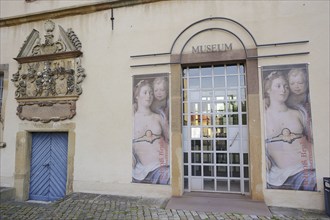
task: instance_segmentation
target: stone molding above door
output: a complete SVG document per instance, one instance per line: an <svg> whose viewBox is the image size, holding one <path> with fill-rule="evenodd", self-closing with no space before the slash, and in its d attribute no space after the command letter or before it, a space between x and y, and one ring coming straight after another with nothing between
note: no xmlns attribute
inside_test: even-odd
<svg viewBox="0 0 330 220"><path fill-rule="evenodd" d="M81 58L82 54L81 47L82 45L77 36L71 28L66 31L58 24L58 39L54 40L55 23L48 19L44 24L45 31L43 43L38 30L33 29L24 43L18 55L15 59L19 64L17 72L12 75L12 81L16 88L15 97L18 102L17 114L21 120L38 121L46 123L52 121L66 120L73 118L76 113L76 101L82 93L82 88L81 84L86 76L83 68L81 64Z"/></svg>

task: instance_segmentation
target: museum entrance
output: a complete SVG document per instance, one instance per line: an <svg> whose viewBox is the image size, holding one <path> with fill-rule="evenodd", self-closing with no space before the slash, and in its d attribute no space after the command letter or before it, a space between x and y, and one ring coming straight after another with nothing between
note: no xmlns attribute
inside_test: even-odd
<svg viewBox="0 0 330 220"><path fill-rule="evenodd" d="M182 78L182 122L184 169L184 191L221 192L245 194L249 194L249 178L248 133L246 76L246 72L244 63L227 63L219 65L201 65L187 66L183 67Z"/></svg>

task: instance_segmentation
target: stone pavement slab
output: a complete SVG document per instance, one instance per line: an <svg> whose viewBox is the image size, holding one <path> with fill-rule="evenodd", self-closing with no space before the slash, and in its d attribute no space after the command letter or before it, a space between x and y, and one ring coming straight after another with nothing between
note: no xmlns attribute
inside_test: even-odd
<svg viewBox="0 0 330 220"><path fill-rule="evenodd" d="M307 210L295 210L285 209L285 213L282 208L271 207L272 216L248 215L236 213L210 212L192 211L176 209L165 209L167 201L163 199L154 199L131 197L126 197L107 195L80 193L74 193L61 200L51 203L22 202L12 201L1 202L0 207L0 220L33 220L37 219L44 220L84 220L90 219L105 220L109 219L139 220L167 219L172 220L201 220L212 219L216 220L223 219L242 219L244 220L265 219L330 219L325 214L306 211Z"/></svg>
<svg viewBox="0 0 330 220"><path fill-rule="evenodd" d="M167 204L166 209L181 209L197 211L212 212L236 213L248 215L255 215L266 216L271 217L272 215L270 211L264 202L251 200L249 197L243 195L235 194L228 194L223 193L219 194L211 193L198 193L195 192L191 193L185 193L180 197L172 197Z"/></svg>

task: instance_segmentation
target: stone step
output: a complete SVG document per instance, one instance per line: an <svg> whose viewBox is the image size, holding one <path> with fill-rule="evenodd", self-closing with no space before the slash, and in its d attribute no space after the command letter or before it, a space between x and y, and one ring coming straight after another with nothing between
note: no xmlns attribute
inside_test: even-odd
<svg viewBox="0 0 330 220"><path fill-rule="evenodd" d="M11 201L11 200L15 200L15 188L11 187L0 187L0 202Z"/></svg>

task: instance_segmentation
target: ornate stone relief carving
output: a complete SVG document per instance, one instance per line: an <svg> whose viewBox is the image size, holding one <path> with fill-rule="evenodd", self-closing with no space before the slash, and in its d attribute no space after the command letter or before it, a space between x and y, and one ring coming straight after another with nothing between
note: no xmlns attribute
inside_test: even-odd
<svg viewBox="0 0 330 220"><path fill-rule="evenodd" d="M76 114L75 103L82 91L81 84L86 76L84 72L84 68L81 65L81 43L71 28L67 32L59 25L59 37L57 41L54 40L55 23L49 20L45 22L45 40L41 44L41 39L37 30L33 30L24 43L16 59L19 63L18 71L13 76L12 80L17 89L15 95L19 105L17 109L17 114L20 119L46 122L70 119Z"/></svg>
<svg viewBox="0 0 330 220"><path fill-rule="evenodd" d="M73 118L76 113L76 108L75 101L74 100L70 101L49 101L39 102L41 101L35 102L21 102L17 108L17 112L20 119L24 120L33 121L40 121L46 123L52 121L57 121L69 119Z"/></svg>
<svg viewBox="0 0 330 220"><path fill-rule="evenodd" d="M81 66L79 58L73 59L68 58L59 60L47 61L36 62L21 64L19 66L18 72L15 73L12 80L17 88L15 94L16 98L50 97L80 95L82 92L81 83L85 77L84 70Z"/></svg>

